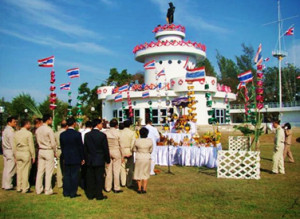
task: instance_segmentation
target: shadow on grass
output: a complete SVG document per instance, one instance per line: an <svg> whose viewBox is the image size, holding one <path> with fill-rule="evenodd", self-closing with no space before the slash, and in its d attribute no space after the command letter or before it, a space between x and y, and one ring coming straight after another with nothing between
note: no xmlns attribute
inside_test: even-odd
<svg viewBox="0 0 300 219"><path fill-rule="evenodd" d="M273 174L271 170L260 168L261 173L262 172L265 172L271 174Z"/></svg>
<svg viewBox="0 0 300 219"><path fill-rule="evenodd" d="M267 158L261 157L262 160L272 161L272 159L271 158Z"/></svg>
<svg viewBox="0 0 300 219"><path fill-rule="evenodd" d="M215 168L199 167L199 173L204 174L210 176L216 177L217 175L217 169Z"/></svg>

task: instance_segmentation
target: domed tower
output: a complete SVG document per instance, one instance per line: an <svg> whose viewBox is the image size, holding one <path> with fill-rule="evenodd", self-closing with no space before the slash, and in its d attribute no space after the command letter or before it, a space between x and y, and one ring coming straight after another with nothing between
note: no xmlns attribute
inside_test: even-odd
<svg viewBox="0 0 300 219"><path fill-rule="evenodd" d="M165 78L160 77L157 82L162 82L166 79L168 82L172 78L181 77L185 77L186 71L186 66L193 68L197 62L206 58L206 49L205 45L197 42L185 41L185 27L178 25L171 24L171 25L158 26L151 32L155 33L155 38L158 40L136 46L133 51L135 55L135 60L145 64L153 60L155 61L155 69L145 70L145 83L147 84L156 83L156 74L164 69L166 75Z"/></svg>

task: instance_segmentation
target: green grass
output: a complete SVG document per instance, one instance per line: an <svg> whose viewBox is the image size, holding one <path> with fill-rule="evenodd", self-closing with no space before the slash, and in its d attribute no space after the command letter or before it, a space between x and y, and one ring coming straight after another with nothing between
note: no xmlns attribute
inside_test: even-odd
<svg viewBox="0 0 300 219"><path fill-rule="evenodd" d="M273 175L269 173L271 165L273 134L265 135L261 137L261 180L246 180L220 179L216 178L216 169L174 166L170 168L175 175L167 174L167 167L156 167L162 172L158 175L151 177L149 181L148 194L139 196L135 191L126 188L122 194L107 193L108 200L102 201L90 201L84 196L84 192L79 188L79 192L82 196L75 199L63 198L61 189L53 188L59 194L51 196L38 195L34 193L26 194L20 194L15 191L8 191L0 190L0 218L76 218L80 217L95 218L243 218L300 218L300 145L294 140L300 137L300 130L296 129L294 133L292 149L296 164L285 163L286 175ZM222 143L226 149L226 140L229 133L224 132ZM1 160L0 169L2 178L3 164Z"/></svg>

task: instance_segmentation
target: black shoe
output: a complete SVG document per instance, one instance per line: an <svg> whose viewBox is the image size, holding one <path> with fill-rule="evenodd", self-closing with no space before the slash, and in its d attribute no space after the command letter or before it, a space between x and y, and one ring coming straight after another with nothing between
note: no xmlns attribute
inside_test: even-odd
<svg viewBox="0 0 300 219"><path fill-rule="evenodd" d="M142 194L142 191L138 190L137 192L138 194Z"/></svg>
<svg viewBox="0 0 300 219"><path fill-rule="evenodd" d="M107 199L107 196L102 196L104 197L96 198L96 200L103 200Z"/></svg>
<svg viewBox="0 0 300 219"><path fill-rule="evenodd" d="M124 191L122 190L114 190L114 193L122 193Z"/></svg>
<svg viewBox="0 0 300 219"><path fill-rule="evenodd" d="M148 192L143 190L142 193L145 194Z"/></svg>
<svg viewBox="0 0 300 219"><path fill-rule="evenodd" d="M7 191L11 191L16 189L13 188L9 188L11 189L4 189Z"/></svg>
<svg viewBox="0 0 300 219"><path fill-rule="evenodd" d="M33 193L31 192L33 191L29 190L24 193Z"/></svg>
<svg viewBox="0 0 300 219"><path fill-rule="evenodd" d="M121 185L121 187L125 187L127 185Z"/></svg>
<svg viewBox="0 0 300 219"><path fill-rule="evenodd" d="M106 193L110 193L111 191L112 190L108 191L104 189L104 190Z"/></svg>
<svg viewBox="0 0 300 219"><path fill-rule="evenodd" d="M71 196L70 197L70 198L74 198L79 197L82 195L80 194L76 194Z"/></svg>

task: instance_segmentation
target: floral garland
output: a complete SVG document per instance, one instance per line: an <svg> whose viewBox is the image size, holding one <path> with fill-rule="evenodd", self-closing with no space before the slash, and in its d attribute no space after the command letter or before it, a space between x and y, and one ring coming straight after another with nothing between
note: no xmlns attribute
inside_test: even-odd
<svg viewBox="0 0 300 219"><path fill-rule="evenodd" d="M156 33L163 31L171 31L169 30L174 31L180 31L185 33L185 27L181 25L170 24L166 24L162 26L159 26L155 27L153 31L151 32Z"/></svg>
<svg viewBox="0 0 300 219"><path fill-rule="evenodd" d="M206 46L203 44L195 42L181 40L181 41L174 40L170 41L166 40L167 41L161 41L159 40L156 42L151 41L150 43L146 43L138 45L134 47L133 52L135 55L138 51L142 50L155 47L168 46L184 46L193 47L197 49L199 49L205 52L206 50Z"/></svg>

